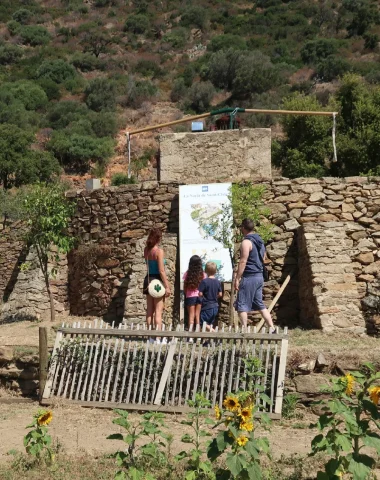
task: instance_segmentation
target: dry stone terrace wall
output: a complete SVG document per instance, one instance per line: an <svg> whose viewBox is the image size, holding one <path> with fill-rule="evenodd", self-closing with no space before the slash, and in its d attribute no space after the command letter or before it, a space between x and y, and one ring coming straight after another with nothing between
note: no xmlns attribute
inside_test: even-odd
<svg viewBox="0 0 380 480"><path fill-rule="evenodd" d="M355 303L364 319L369 333L380 333L380 178L351 177L353 178L293 179L278 178L253 182L266 185L265 201L272 213L269 219L274 225L274 237L267 247L271 262L271 276L264 289L265 301L268 305L288 273L296 270L273 313L279 324L298 325L300 317L306 326L316 325L316 318L322 314L316 303L308 315L300 315L300 299L308 282L311 299L320 294L312 275L306 275L302 262L303 251L309 256L311 244L304 250L308 226L318 225L322 230L329 229L334 245L339 246L341 224L346 225L344 239L349 241L343 254L350 278L349 282L351 287L355 276L357 296ZM142 261L142 245L150 228L154 225L161 227L166 234L164 241L169 258L168 273L172 281L176 280L174 291L178 294L179 284L175 254L178 229L178 183L146 182L140 185L113 187L92 191L69 192L69 196L79 203L69 231L81 241L81 246L68 257L69 306L72 314L104 316L111 320L122 319L124 312L143 312L145 299L141 295L141 281L145 273ZM179 298L175 297L168 305L165 318L177 315ZM335 300L341 304L346 301L344 293L336 290ZM221 308L221 319L225 316L228 297L227 291ZM65 280L61 279L62 285L56 286L59 292L64 290ZM346 328L338 322L333 328ZM2 252L0 266L5 264Z"/></svg>
<svg viewBox="0 0 380 480"><path fill-rule="evenodd" d="M294 236L301 226L318 223L322 226L327 221L323 228L329 229L334 233L332 239L338 241L340 236L339 229L340 223L355 224L349 233L350 242L345 253L349 256L358 294L367 324L368 333L380 332L380 178L351 177L342 179L336 178L324 178L320 179L302 178L292 180L284 179L275 179L267 183L266 201L272 212L271 220L275 225L275 237L268 247L268 251L273 263L272 279L277 279L283 276L283 269L295 263L300 250L297 244L300 239ZM302 270L299 274L300 291L302 296L302 289L306 281L311 282L309 286L314 288L311 277ZM314 311L307 318L303 317L306 325L312 326ZM345 293L341 291L341 296L337 293L336 300L341 303L345 301ZM292 302L286 307L291 314L293 306ZM290 300L285 290L284 302ZM297 245L296 249L292 249L291 245ZM343 327L336 324L336 328Z"/></svg>
<svg viewBox="0 0 380 480"><path fill-rule="evenodd" d="M178 229L178 184L169 184L153 182L146 182L140 185L130 185L91 191L71 192L69 196L77 200L78 208L69 231L83 243L80 248L69 256L69 296L71 312L76 315L97 315L112 320L122 320L124 313L143 313L145 308L145 299L141 294L141 286L145 273L145 267L142 262L142 243L151 228L156 226L173 235L165 236L163 244L170 250L171 257L167 264L168 276L174 283L176 267L176 241ZM175 303L173 299L167 305L167 315L175 315Z"/></svg>
<svg viewBox="0 0 380 480"><path fill-rule="evenodd" d="M15 222L8 222L3 229L3 225L0 222L0 300L7 299L17 278L19 264L23 261L24 245L23 237L25 233L25 226L19 221Z"/></svg>

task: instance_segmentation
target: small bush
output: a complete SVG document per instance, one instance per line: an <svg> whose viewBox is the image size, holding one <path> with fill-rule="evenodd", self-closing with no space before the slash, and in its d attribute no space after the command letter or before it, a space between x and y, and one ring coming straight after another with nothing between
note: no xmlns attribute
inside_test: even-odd
<svg viewBox="0 0 380 480"><path fill-rule="evenodd" d="M187 92L187 87L186 87L184 79L181 77L176 80L175 80L170 96L171 101L173 102L177 102L183 99L185 96Z"/></svg>
<svg viewBox="0 0 380 480"><path fill-rule="evenodd" d="M129 178L127 174L121 173L117 173L112 176L111 183L112 186L117 186L137 183L135 177L133 177L133 176Z"/></svg>
<svg viewBox="0 0 380 480"><path fill-rule="evenodd" d="M121 97L122 102L124 106L128 106L134 108L139 108L145 100L146 102L157 94L157 87L151 82L147 80L136 81L131 77L128 82L126 95Z"/></svg>
<svg viewBox="0 0 380 480"><path fill-rule="evenodd" d="M92 113L90 117L92 129L95 135L99 137L114 137L118 131L117 116L112 112L101 112L97 113Z"/></svg>
<svg viewBox="0 0 380 480"><path fill-rule="evenodd" d="M162 69L158 66L156 62L149 60L141 59L143 60L138 61L134 69L136 73L138 73L143 76L147 77L156 78L162 75Z"/></svg>
<svg viewBox="0 0 380 480"><path fill-rule="evenodd" d="M7 65L12 64L16 62L23 56L23 50L19 47L15 45L9 44L0 45L0 64L3 65Z"/></svg>
<svg viewBox="0 0 380 480"><path fill-rule="evenodd" d="M377 46L379 43L380 39L378 35L379 34L364 34L363 37L365 41L365 48L367 49L374 50Z"/></svg>
<svg viewBox="0 0 380 480"><path fill-rule="evenodd" d="M32 46L45 45L49 43L51 37L49 33L46 28L41 26L35 25L28 26L23 26L16 32L21 37L22 43L27 44Z"/></svg>
<svg viewBox="0 0 380 480"><path fill-rule="evenodd" d="M23 8L20 9L13 13L12 18L15 21L23 25L25 25L29 22L33 15L33 13L27 9Z"/></svg>
<svg viewBox="0 0 380 480"><path fill-rule="evenodd" d="M124 30L135 34L143 34L149 29L150 23L148 17L142 14L138 14L136 15L132 15L128 17L125 23Z"/></svg>
<svg viewBox="0 0 380 480"><path fill-rule="evenodd" d="M188 37L188 32L183 28L175 28L169 33L163 36L162 41L170 44L172 48L176 48L179 49L183 48L186 44Z"/></svg>
<svg viewBox="0 0 380 480"><path fill-rule="evenodd" d="M342 58L334 55L331 55L317 65L317 75L320 80L327 82L329 82L341 76L345 73L351 70L351 66L349 62Z"/></svg>
<svg viewBox="0 0 380 480"><path fill-rule="evenodd" d="M75 67L83 72L88 72L96 70L105 70L105 62L101 60L95 56L90 53L82 53L76 52L71 62Z"/></svg>
<svg viewBox="0 0 380 480"><path fill-rule="evenodd" d="M48 100L59 100L61 96L61 92L59 87L55 82L50 79L46 79L42 78L44 79L39 79L37 83L43 89L47 96Z"/></svg>
<svg viewBox="0 0 380 480"><path fill-rule="evenodd" d="M38 69L36 73L37 78L42 79L49 79L57 84L61 84L67 81L75 78L77 74L73 66L61 59L51 60L44 61Z"/></svg>
<svg viewBox="0 0 380 480"><path fill-rule="evenodd" d="M319 39L317 40L309 41L302 47L301 52L301 57L303 62L308 64L312 64L320 61L326 58L331 55L335 54L337 50L337 44L336 40L332 39Z"/></svg>
<svg viewBox="0 0 380 480"><path fill-rule="evenodd" d="M7 25L8 30L12 36L18 34L19 31L21 30L22 26L20 23L14 20L12 20L8 22Z"/></svg>
<svg viewBox="0 0 380 480"><path fill-rule="evenodd" d="M220 35L213 37L207 47L207 50L214 52L222 50L227 50L231 48L235 50L247 50L247 44L245 40L241 36L232 34L226 34L224 35Z"/></svg>
<svg viewBox="0 0 380 480"><path fill-rule="evenodd" d="M211 82L206 82L194 83L189 90L185 100L185 105L198 113L202 113L207 110L210 104L215 93L215 90Z"/></svg>
<svg viewBox="0 0 380 480"><path fill-rule="evenodd" d="M106 78L96 78L91 81L85 90L85 101L88 107L94 111L109 110L114 110L116 106L115 86L113 82Z"/></svg>

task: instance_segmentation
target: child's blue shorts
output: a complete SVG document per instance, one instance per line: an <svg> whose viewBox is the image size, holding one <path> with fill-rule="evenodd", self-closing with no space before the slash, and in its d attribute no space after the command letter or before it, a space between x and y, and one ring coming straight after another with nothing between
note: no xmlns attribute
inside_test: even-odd
<svg viewBox="0 0 380 480"><path fill-rule="evenodd" d="M218 307L214 307L209 309L203 310L202 308L200 315L200 322L202 328L204 322L205 322L210 326L213 324L218 313Z"/></svg>

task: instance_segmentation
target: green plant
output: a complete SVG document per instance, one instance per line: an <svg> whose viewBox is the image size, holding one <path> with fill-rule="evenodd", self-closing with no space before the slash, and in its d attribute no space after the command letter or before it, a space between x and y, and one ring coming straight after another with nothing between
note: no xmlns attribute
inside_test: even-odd
<svg viewBox="0 0 380 480"><path fill-rule="evenodd" d="M85 101L88 107L93 110L97 111L106 110L114 110L116 106L115 90L115 86L113 82L105 78L94 78L88 85L85 90Z"/></svg>
<svg viewBox="0 0 380 480"><path fill-rule="evenodd" d="M186 107L191 109L198 113L206 111L210 106L210 104L215 94L215 89L212 84L213 83L209 82L204 82L194 83L189 89L185 98L184 103Z"/></svg>
<svg viewBox="0 0 380 480"><path fill-rule="evenodd" d="M127 31L137 34L141 34L145 33L148 29L150 25L150 24L149 20L147 16L143 14L138 14L136 15L132 15L128 17L125 23L124 29Z"/></svg>
<svg viewBox="0 0 380 480"><path fill-rule="evenodd" d="M50 154L46 152L31 150L31 145L34 139L34 135L29 131L20 128L14 125L4 123L0 125L0 185L6 190L14 186L18 187L26 184L33 183L39 180L44 181L49 180L53 175L59 171L59 166L56 159Z"/></svg>
<svg viewBox="0 0 380 480"><path fill-rule="evenodd" d="M243 392L235 395L231 394L227 395L223 403L223 410L221 411L217 405L215 408L216 417L218 421L217 425L225 424L225 430L221 431L211 443L208 449L208 458L212 461L214 461L226 452L226 464L227 468L220 468L217 472L217 478L244 480L242 479L257 480L262 479L262 473L260 463L260 456L264 453L269 456L270 452L268 439L265 437L255 438L254 430L255 398L252 392ZM261 420L267 423L267 419L262 415ZM261 394L266 401L270 400Z"/></svg>
<svg viewBox="0 0 380 480"><path fill-rule="evenodd" d="M283 401L282 412L282 416L287 419L295 418L296 416L296 410L299 403L299 398L298 394L293 394L289 393L284 396Z"/></svg>
<svg viewBox="0 0 380 480"><path fill-rule="evenodd" d="M325 412L320 416L316 426L322 433L318 434L312 441L312 455L323 451L332 457L325 465L325 471L318 472L317 480L334 480L342 477L347 474L355 480L363 480L367 479L376 463L375 458L368 453L363 453L362 448L366 447L380 453L380 436L377 432L380 428L380 414L377 407L380 397L380 374L371 363L365 363L362 371L354 371L338 379L332 379L330 385L324 388L324 392L331 396L331 400L318 402Z"/></svg>
<svg viewBox="0 0 380 480"><path fill-rule="evenodd" d="M26 238L27 242L36 249L38 261L44 277L46 287L50 301L51 321L55 321L55 313L54 300L50 286L50 277L56 275L57 271L57 267L49 268L49 260L59 262L59 253L68 253L74 245L75 240L67 231L70 218L76 206L65 197L64 189L61 184L56 183L49 185L37 184L32 187L25 197L23 208L23 215L28 227Z"/></svg>
<svg viewBox="0 0 380 480"><path fill-rule="evenodd" d="M32 423L25 428L32 429L24 437L24 446L27 453L33 455L39 463L42 460L45 453L47 454L50 462L54 461L51 446L52 441L47 428L53 418L52 411L40 410L34 415Z"/></svg>
<svg viewBox="0 0 380 480"><path fill-rule="evenodd" d="M116 459L117 465L122 468L115 474L115 480L120 480L130 478L136 480L154 480L154 476L145 472L158 466L167 466L171 456L170 450L172 441L172 436L163 432L162 427L164 427L164 414L156 412L145 413L142 417L141 421L133 422L129 420L129 413L123 410L115 409L115 413L119 415L113 422L126 430L126 436L120 433L116 433L108 436L107 439L120 440L124 442L127 446L126 450L117 452L112 456Z"/></svg>
<svg viewBox="0 0 380 480"><path fill-rule="evenodd" d="M185 480L215 479L215 476L212 471L211 463L202 459L206 451L204 441L201 439L212 436L208 431L204 429L204 424L212 425L216 424L213 420L207 417L211 403L200 394L196 394L194 401L189 401L189 406L194 408L193 412L187 414L187 420L184 420L180 423L190 426L193 430L194 434L186 434L182 437L181 441L185 443L193 445L193 449L180 452L176 457L177 460L187 459Z"/></svg>
<svg viewBox="0 0 380 480"><path fill-rule="evenodd" d="M131 184L135 184L137 180L133 177L128 177L128 175L123 173L117 173L112 176L111 183L112 186L117 186Z"/></svg>
<svg viewBox="0 0 380 480"><path fill-rule="evenodd" d="M47 60L43 62L37 70L36 74L37 78L42 79L48 79L53 81L58 84L61 84L68 80L75 78L76 72L73 66L61 59L54 60Z"/></svg>

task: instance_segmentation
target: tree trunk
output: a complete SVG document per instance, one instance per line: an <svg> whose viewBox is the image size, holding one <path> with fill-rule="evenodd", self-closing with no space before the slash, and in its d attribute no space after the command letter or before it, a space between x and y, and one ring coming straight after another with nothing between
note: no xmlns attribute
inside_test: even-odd
<svg viewBox="0 0 380 480"><path fill-rule="evenodd" d="M50 318L51 322L55 322L55 313L54 300L50 287L49 279L48 264L48 257L45 253L44 255L43 249L38 246L36 246L38 258L39 258L40 267L43 273L44 278L47 292L49 297L50 305L50 313L51 311Z"/></svg>

